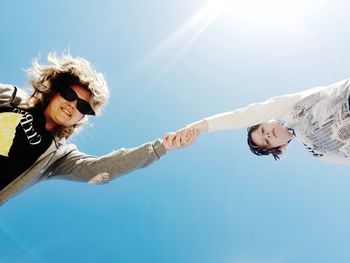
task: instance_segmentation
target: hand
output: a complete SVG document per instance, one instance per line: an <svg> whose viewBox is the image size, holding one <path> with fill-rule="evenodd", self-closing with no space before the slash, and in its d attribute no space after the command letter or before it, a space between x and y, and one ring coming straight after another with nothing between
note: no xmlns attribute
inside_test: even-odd
<svg viewBox="0 0 350 263"><path fill-rule="evenodd" d="M186 147L187 146L193 143L197 138L200 132L204 131L208 131L208 125L206 121L203 120L190 124L179 130L174 133L166 133L163 139L163 144L166 149L169 150Z"/></svg>
<svg viewBox="0 0 350 263"><path fill-rule="evenodd" d="M183 148L191 144L196 139L198 134L194 129L189 129L191 130L183 130L180 132L170 132L165 134L163 138L163 144L165 148L167 151L180 148Z"/></svg>

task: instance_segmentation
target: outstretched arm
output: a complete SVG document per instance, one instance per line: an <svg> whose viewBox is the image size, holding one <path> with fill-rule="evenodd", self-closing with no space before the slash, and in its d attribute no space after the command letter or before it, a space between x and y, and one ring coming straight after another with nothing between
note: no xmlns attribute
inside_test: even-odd
<svg viewBox="0 0 350 263"><path fill-rule="evenodd" d="M107 183L113 179L138 169L146 167L158 160L169 151L181 147L177 144L169 144L167 136L165 135L163 140L159 139L133 148L123 148L100 157L88 155L77 150L75 145L70 145L71 151L58 160L48 169L47 174L48 178L53 178L77 181L83 181L95 184Z"/></svg>
<svg viewBox="0 0 350 263"><path fill-rule="evenodd" d="M277 119L291 109L294 104L304 97L308 93L304 92L299 93L291 94L275 97L273 97L262 102L251 104L245 107L207 117L202 120L197 121L187 125L183 128L174 133L169 133L165 143L171 147L184 147L193 143L201 132L211 132L229 129L245 128L251 126L273 119Z"/></svg>

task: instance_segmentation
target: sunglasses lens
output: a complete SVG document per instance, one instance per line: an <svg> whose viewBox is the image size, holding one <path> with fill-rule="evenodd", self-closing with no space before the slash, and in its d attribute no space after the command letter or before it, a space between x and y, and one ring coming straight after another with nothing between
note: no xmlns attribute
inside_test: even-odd
<svg viewBox="0 0 350 263"><path fill-rule="evenodd" d="M95 115L95 113L91 107L90 104L85 101L81 99L78 99L77 105L77 109L80 110L78 111L85 115Z"/></svg>
<svg viewBox="0 0 350 263"><path fill-rule="evenodd" d="M78 97L74 90L73 90L69 88L64 88L66 89L62 89L60 92L61 97L68 101L73 101L78 99Z"/></svg>

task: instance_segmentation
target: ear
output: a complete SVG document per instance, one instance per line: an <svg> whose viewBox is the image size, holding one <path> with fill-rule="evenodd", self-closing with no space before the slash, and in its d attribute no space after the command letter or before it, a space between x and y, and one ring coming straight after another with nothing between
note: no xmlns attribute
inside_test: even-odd
<svg viewBox="0 0 350 263"><path fill-rule="evenodd" d="M288 143L284 143L286 144L281 145L279 148L280 151L283 152L287 149Z"/></svg>

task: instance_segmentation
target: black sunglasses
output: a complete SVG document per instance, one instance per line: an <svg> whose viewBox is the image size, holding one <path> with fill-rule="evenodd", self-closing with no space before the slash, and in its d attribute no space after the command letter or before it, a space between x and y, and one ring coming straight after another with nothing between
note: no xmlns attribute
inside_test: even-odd
<svg viewBox="0 0 350 263"><path fill-rule="evenodd" d="M73 101L77 100L76 107L80 113L84 114L85 115L95 115L95 113L90 104L86 101L78 97L77 93L72 89L70 88L62 88L59 93L61 97L68 101Z"/></svg>

